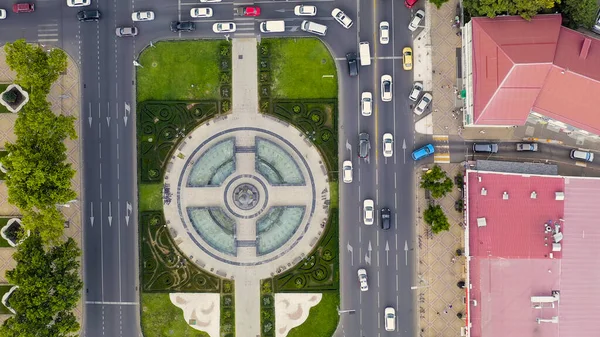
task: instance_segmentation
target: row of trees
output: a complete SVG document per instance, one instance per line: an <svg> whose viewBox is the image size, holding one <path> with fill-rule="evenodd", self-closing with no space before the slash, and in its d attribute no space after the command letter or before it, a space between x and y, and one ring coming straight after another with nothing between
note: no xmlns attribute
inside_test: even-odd
<svg viewBox="0 0 600 337"><path fill-rule="evenodd" d="M454 185L452 181L441 168L440 166L435 165L421 176L420 187L429 192L432 198L438 199L443 197L453 189ZM424 212L423 218L426 223L430 225L433 233L438 233L449 229L450 227L447 217L439 205L430 204Z"/></svg>
<svg viewBox="0 0 600 337"><path fill-rule="evenodd" d="M78 274L80 250L71 238L65 241L61 240L64 229L64 217L57 207L76 198L76 194L71 188L71 180L76 172L67 161L65 139L76 139L73 117L54 114L46 98L52 85L67 68L67 56L62 50L54 49L47 51L38 46L27 44L23 39L5 45L7 63L16 74L16 83L29 92L30 101L20 110L15 123L16 142L5 145L9 155L2 159L2 164L7 170L6 180L9 202L17 206L23 214L22 224L31 234L21 242L13 256L17 264L13 270L7 271L6 276L11 283L20 287L9 297L9 304L17 313L5 321L0 330L0 336L17 337L57 337L70 336L79 330L79 324L72 312L79 300L82 284Z"/></svg>

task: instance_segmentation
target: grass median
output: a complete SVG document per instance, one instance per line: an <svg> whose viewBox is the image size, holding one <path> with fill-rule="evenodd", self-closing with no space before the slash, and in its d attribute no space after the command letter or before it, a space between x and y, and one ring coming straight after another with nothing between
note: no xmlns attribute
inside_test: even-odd
<svg viewBox="0 0 600 337"><path fill-rule="evenodd" d="M322 300L315 306L310 309L309 315L306 321L298 327L294 328L288 333L287 337L303 337L307 336L316 337L331 337L337 328L339 318L337 309L340 303L340 298L338 292L325 292L323 295Z"/></svg>
<svg viewBox="0 0 600 337"><path fill-rule="evenodd" d="M172 304L168 293L141 293L142 307L142 317L141 315L142 328L145 337L162 337L166 336L189 337L211 337L205 332L197 330L188 325L183 316L183 310Z"/></svg>

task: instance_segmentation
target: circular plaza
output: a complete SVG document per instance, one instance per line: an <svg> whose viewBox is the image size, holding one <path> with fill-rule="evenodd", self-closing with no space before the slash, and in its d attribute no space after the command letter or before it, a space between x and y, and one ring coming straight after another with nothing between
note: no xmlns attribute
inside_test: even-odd
<svg viewBox="0 0 600 337"><path fill-rule="evenodd" d="M238 116L213 120L200 126L193 131L180 143L167 164L164 183L171 196L164 209L167 226L175 242L184 254L203 269L223 277L235 278L236 273L250 274L258 278L269 277L287 270L308 255L318 242L328 218L329 188L325 167L317 149L294 127L259 114L243 114Z"/></svg>

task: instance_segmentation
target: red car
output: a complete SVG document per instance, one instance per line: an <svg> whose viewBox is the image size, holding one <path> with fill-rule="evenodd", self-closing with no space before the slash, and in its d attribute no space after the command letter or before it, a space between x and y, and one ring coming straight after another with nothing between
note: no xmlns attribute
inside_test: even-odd
<svg viewBox="0 0 600 337"><path fill-rule="evenodd" d="M407 8L411 8L419 1L417 0L405 0L405 5Z"/></svg>
<svg viewBox="0 0 600 337"><path fill-rule="evenodd" d="M246 16L252 17L256 17L260 16L261 11L260 8L261 7L255 6L251 7L245 7L244 10L243 15Z"/></svg>
<svg viewBox="0 0 600 337"><path fill-rule="evenodd" d="M14 13L25 13L34 12L34 4L28 3L15 3L12 8Z"/></svg>

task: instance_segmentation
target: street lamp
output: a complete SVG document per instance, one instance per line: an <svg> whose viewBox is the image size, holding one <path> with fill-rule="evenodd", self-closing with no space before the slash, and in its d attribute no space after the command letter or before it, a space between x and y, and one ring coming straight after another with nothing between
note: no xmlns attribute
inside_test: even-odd
<svg viewBox="0 0 600 337"><path fill-rule="evenodd" d="M355 313L355 310L353 309L344 310L340 310L339 306L338 308L337 306L338 315L340 315L344 313L353 314Z"/></svg>
<svg viewBox="0 0 600 337"><path fill-rule="evenodd" d="M411 286L410 289L413 290L424 288L430 287L430 285L425 285L423 286Z"/></svg>

